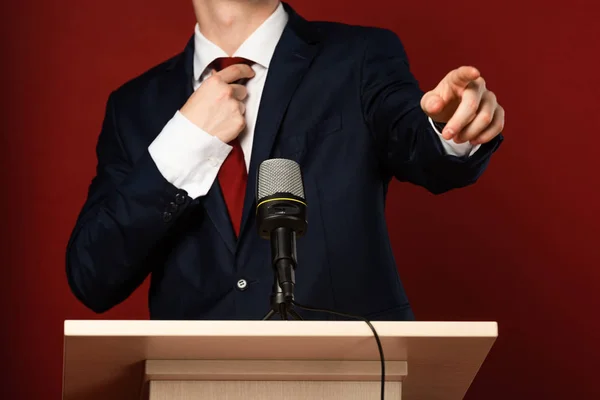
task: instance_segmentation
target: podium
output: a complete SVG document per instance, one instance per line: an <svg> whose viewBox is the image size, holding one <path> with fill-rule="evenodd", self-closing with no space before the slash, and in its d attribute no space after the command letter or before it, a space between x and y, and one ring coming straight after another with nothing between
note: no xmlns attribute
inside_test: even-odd
<svg viewBox="0 0 600 400"><path fill-rule="evenodd" d="M96 321L68 320L64 329L63 400L211 400L216 399L231 400L380 399L381 367L378 349L373 333L365 322L343 321ZM496 339L498 331L496 322L383 322L372 322L380 338L384 353L386 371L385 400L454 400L462 399Z"/></svg>

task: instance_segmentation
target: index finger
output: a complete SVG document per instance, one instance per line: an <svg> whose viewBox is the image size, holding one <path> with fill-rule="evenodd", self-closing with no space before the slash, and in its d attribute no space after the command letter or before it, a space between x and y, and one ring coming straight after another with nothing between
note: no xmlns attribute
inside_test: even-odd
<svg viewBox="0 0 600 400"><path fill-rule="evenodd" d="M235 64L223 69L217 73L226 83L232 83L237 81L241 79L248 79L254 77L255 74L251 67L245 64Z"/></svg>
<svg viewBox="0 0 600 400"><path fill-rule="evenodd" d="M473 67L461 67L449 73L448 79L451 84L457 86L461 88L465 88L472 82L476 80L481 76L480 71Z"/></svg>

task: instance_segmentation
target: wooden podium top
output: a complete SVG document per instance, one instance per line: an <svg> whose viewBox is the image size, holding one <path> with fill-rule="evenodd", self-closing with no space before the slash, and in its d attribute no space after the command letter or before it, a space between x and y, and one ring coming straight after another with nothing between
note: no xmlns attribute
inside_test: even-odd
<svg viewBox="0 0 600 400"><path fill-rule="evenodd" d="M344 321L334 322L320 321L64 321L64 349L63 400L94 400L98 399L125 400L139 399L145 360L241 360L258 359L379 360L379 353L371 330L364 322ZM498 331L496 322L387 322L372 322L380 337L386 361L408 361L408 375L403 385L403 399L462 399L497 337Z"/></svg>

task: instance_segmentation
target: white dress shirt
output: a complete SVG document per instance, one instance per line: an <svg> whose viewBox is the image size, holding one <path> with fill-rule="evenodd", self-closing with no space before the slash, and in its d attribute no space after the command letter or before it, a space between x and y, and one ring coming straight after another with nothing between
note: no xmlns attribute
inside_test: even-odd
<svg viewBox="0 0 600 400"><path fill-rule="evenodd" d="M232 147L193 124L178 111L148 148L149 152L161 174L174 186L185 191L194 199L207 194ZM259 106L269 67L277 44L288 21L288 16L281 2L279 6L274 12L240 47L232 56L245 58L254 62L253 69L256 75L246 83L248 95L244 101L246 106L246 127L239 137L240 143L244 154L247 170L249 166ZM196 24L195 30L194 79L194 91L211 74L207 67L217 58L229 56L226 52L204 37ZM431 124L438 135L446 152L457 156L472 155L479 147L466 143L458 144L451 140L445 140L430 119Z"/></svg>

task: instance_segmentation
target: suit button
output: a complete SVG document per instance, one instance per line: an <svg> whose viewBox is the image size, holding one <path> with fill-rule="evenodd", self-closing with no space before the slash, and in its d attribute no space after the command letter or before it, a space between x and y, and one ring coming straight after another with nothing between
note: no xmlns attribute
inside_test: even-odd
<svg viewBox="0 0 600 400"><path fill-rule="evenodd" d="M237 283L237 288L241 291L242 291L246 290L247 286L248 285L246 280L244 279L240 279Z"/></svg>
<svg viewBox="0 0 600 400"><path fill-rule="evenodd" d="M171 202L167 207L167 212L174 213L178 211L179 207L175 202Z"/></svg>
<svg viewBox="0 0 600 400"><path fill-rule="evenodd" d="M185 203L186 199L186 198L185 194L181 193L177 193L176 197L175 198L175 202L177 205L181 205Z"/></svg>
<svg viewBox="0 0 600 400"><path fill-rule="evenodd" d="M163 220L166 224L167 223L171 221L173 217L172 213L168 212L164 212L163 215Z"/></svg>

